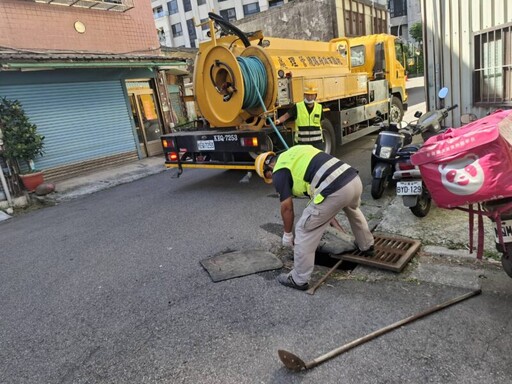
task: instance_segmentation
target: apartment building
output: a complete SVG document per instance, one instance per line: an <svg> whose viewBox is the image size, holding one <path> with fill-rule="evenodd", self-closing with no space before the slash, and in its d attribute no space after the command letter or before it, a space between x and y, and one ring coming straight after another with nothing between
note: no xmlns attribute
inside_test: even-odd
<svg viewBox="0 0 512 384"><path fill-rule="evenodd" d="M421 22L421 9L420 0L388 0L388 7L390 14L390 33L401 38L401 39L409 44L414 44L415 42L409 34L409 29L413 24Z"/></svg>
<svg viewBox="0 0 512 384"><path fill-rule="evenodd" d="M159 39L162 46L173 47L198 47L199 42L207 39L208 25L206 24L198 25L208 21L208 12L213 12L222 16L226 19L232 22L287 3L293 0L152 0L151 5Z"/></svg>

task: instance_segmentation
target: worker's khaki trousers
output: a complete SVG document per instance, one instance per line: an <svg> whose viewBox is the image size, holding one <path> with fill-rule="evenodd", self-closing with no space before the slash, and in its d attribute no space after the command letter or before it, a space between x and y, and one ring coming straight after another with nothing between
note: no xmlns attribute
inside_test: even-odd
<svg viewBox="0 0 512 384"><path fill-rule="evenodd" d="M314 268L315 253L324 231L336 214L342 210L345 212L357 245L361 250L365 250L371 247L374 243L374 239L372 234L369 229L368 224L363 214L359 208L361 200L361 196L363 188L360 178L357 175L353 180L339 190L325 198L323 202L317 205L312 202L305 208L302 215L297 223L295 230L294 261L294 268L291 273L295 283L300 285L308 282Z"/></svg>

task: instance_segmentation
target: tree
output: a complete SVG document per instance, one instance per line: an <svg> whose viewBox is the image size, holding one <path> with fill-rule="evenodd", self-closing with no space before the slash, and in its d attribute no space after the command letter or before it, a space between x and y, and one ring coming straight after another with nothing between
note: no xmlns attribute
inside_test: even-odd
<svg viewBox="0 0 512 384"><path fill-rule="evenodd" d="M423 23L419 22L412 25L409 30L409 33L412 38L421 45L422 45L423 35L423 31L422 24Z"/></svg>

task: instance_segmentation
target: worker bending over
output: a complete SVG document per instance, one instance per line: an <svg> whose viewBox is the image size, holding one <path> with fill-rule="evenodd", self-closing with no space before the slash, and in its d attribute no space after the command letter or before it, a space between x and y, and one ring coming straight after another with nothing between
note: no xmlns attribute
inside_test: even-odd
<svg viewBox="0 0 512 384"><path fill-rule="evenodd" d="M359 207L363 186L356 169L336 158L310 145L296 145L277 156L271 151L259 155L255 162L256 173L267 183L272 183L279 195L281 214L284 226L283 245L294 247L294 268L290 273L279 275L277 279L283 285L305 291L309 286L309 280L314 268L315 253L325 229L342 209L345 212L354 236L356 245L364 256L374 256L374 239L367 222ZM294 214L292 196L300 197L305 195L311 198L310 202L304 210L295 228L295 241L293 236Z"/></svg>

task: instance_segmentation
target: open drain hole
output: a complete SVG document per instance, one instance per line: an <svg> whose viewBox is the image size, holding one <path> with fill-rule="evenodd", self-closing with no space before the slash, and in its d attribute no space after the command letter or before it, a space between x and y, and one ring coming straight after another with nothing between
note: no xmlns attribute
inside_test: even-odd
<svg viewBox="0 0 512 384"><path fill-rule="evenodd" d="M315 265L323 266L325 267L332 268L340 260L330 257L329 253L316 251L315 256ZM337 269L345 271L351 271L355 269L358 264L350 261L344 260Z"/></svg>

